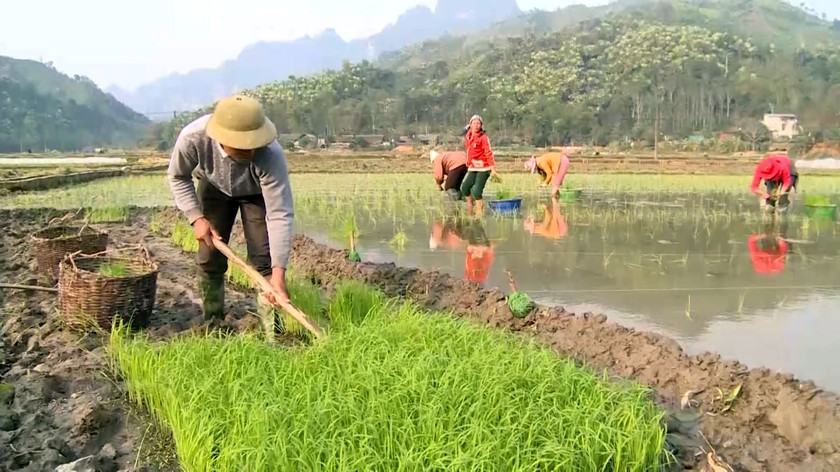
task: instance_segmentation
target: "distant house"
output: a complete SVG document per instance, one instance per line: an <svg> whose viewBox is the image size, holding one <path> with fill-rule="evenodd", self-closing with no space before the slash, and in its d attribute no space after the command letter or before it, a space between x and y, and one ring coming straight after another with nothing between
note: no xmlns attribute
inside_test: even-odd
<svg viewBox="0 0 840 472"><path fill-rule="evenodd" d="M442 143L438 135L434 134L419 134L415 136L417 141L422 145L438 145Z"/></svg>
<svg viewBox="0 0 840 472"><path fill-rule="evenodd" d="M336 138L335 144L344 145L348 146L352 144L358 144L361 140L369 146L379 146L386 142L383 135L341 135Z"/></svg>
<svg viewBox="0 0 840 472"><path fill-rule="evenodd" d="M311 134L303 133L287 133L285 134L279 134L277 138L281 145L285 145L288 143L293 143L295 147L304 147L316 141L316 136ZM301 145L301 141L302 139L305 145Z"/></svg>
<svg viewBox="0 0 840 472"><path fill-rule="evenodd" d="M799 134L798 120L795 114L765 114L763 118L762 123L771 133L774 139L781 138L792 138Z"/></svg>

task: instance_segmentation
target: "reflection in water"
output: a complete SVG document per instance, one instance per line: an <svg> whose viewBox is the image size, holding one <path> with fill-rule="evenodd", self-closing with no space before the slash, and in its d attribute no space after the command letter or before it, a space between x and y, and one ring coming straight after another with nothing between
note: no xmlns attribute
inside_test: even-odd
<svg viewBox="0 0 840 472"><path fill-rule="evenodd" d="M356 215L361 232L358 249L363 259L439 271L507 291L506 269L516 274L516 286L539 303L564 307L571 312L603 312L617 323L670 335L691 353L713 350L725 357L792 373L814 381L826 388L840 391L840 372L826 366L840 351L835 339L840 320L835 308L840 301L840 239L837 222L806 219L797 208L768 226L750 196L736 197L718 194L676 196L667 194L593 196L572 204L527 199L523 203L523 219L489 216L479 221L459 220L438 205L421 212L414 207L393 211L373 205ZM317 237L347 209L325 206L303 211L297 221L299 230ZM404 249L398 252L387 244L400 229L409 237ZM344 240L322 240L339 247Z"/></svg>
<svg viewBox="0 0 840 472"><path fill-rule="evenodd" d="M442 221L436 219L433 224L429 245L430 249L434 250L438 248L452 249L465 248L466 260L464 278L477 284L482 285L487 282L494 259L494 245L488 238L484 227L481 221L476 219L448 218Z"/></svg>
<svg viewBox="0 0 840 472"><path fill-rule="evenodd" d="M780 224L779 235L775 234L773 222L769 224L765 227L763 232L751 235L748 239L748 248L752 264L755 272L761 274L777 274L784 271L787 255L789 249L788 245L789 243L785 240L787 231L787 221L785 220Z"/></svg>
<svg viewBox="0 0 840 472"><path fill-rule="evenodd" d="M544 211L543 221L536 223L533 217L526 218L523 224L524 229L530 233L539 235L549 239L561 239L567 236L568 232L568 226L565 218L556 199L552 199L552 206L550 210L548 205L543 205Z"/></svg>

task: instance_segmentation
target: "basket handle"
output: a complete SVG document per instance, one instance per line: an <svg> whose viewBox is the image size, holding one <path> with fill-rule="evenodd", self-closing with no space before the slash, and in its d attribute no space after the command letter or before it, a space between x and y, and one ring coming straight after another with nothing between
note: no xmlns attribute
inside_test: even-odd
<svg viewBox="0 0 840 472"><path fill-rule="evenodd" d="M88 222L86 220L79 230L77 237L81 237L85 229L87 229L89 226Z"/></svg>
<svg viewBox="0 0 840 472"><path fill-rule="evenodd" d="M72 253L67 253L69 254L65 255L64 260L65 261L69 263L73 266L74 271L78 271L78 268L75 263L75 257L79 255L82 251L79 250Z"/></svg>
<svg viewBox="0 0 840 472"><path fill-rule="evenodd" d="M61 217L56 217L49 220L47 224L47 228L51 226L55 223L62 223L74 218L79 215L79 214L83 209L82 207L75 212L76 213L70 212Z"/></svg>
<svg viewBox="0 0 840 472"><path fill-rule="evenodd" d="M106 255L129 251L140 251L146 262L153 263L148 247L143 244L137 244L135 245L127 246L119 248L106 249L106 250L91 254L85 254L85 256L93 257ZM74 257L80 254L82 251L77 251L67 256L68 257Z"/></svg>

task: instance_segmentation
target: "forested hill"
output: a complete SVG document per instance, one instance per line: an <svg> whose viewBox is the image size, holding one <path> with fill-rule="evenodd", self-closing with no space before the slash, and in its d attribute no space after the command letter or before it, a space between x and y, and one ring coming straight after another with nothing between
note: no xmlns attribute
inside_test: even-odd
<svg viewBox="0 0 840 472"><path fill-rule="evenodd" d="M57 71L49 64L0 56L0 152L17 152L22 149L42 152L46 148L53 150L79 150L89 146L103 146L113 144L134 145L143 134L149 123L148 119L119 102L112 96L103 92L88 78L77 76L72 78Z"/></svg>
<svg viewBox="0 0 840 472"><path fill-rule="evenodd" d="M645 8L614 9L549 34L527 34L499 39L491 30L469 38L445 38L413 47L376 63L346 64L339 70L262 85L248 92L263 101L281 133L298 132L333 135L352 134L404 134L430 132L456 133L471 113L481 112L497 143L520 139L536 145L569 142L604 144L628 139L651 139L657 121L663 137L754 128L765 112L796 113L807 131L834 134L840 130L838 107L840 100L840 32L836 26L778 0L707 0L693 3L680 0L667 2L637 2ZM191 115L158 128L155 139L168 140Z"/></svg>
<svg viewBox="0 0 840 472"><path fill-rule="evenodd" d="M806 11L783 0L617 0L606 5L594 7L574 5L553 11L536 11L499 24L470 36L448 36L384 54L378 64L384 67L399 69L410 68L425 62L442 59L456 59L475 51L490 47L495 43L504 43L508 37L551 34L574 28L588 20L621 15L626 18L646 19L671 24L702 26L718 32L727 32L758 43L770 45L789 52L818 45L840 45L840 20L826 21L813 12Z"/></svg>

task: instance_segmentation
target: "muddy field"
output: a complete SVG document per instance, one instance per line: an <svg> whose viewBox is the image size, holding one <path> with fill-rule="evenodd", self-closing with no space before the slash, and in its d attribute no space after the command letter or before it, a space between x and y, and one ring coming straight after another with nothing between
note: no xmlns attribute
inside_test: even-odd
<svg viewBox="0 0 840 472"><path fill-rule="evenodd" d="M840 469L840 402L835 394L823 392L811 383L761 369L750 370L736 362L723 360L712 354L688 357L674 341L658 335L630 330L611 323L603 315L567 313L561 308L539 308L524 319L512 318L500 291L488 291L447 275L397 267L392 264L348 263L345 252L324 247L303 236L296 236L291 263L297 271L312 275L328 290L342 279L353 278L375 284L394 296L407 296L424 306L536 338L565 354L618 378L634 378L654 388L659 401L669 409L669 442L677 448L685 468L697 469L704 463L701 449L709 450L707 442L736 470L765 471L824 471ZM164 437L127 406L119 381L111 377L100 335L81 336L64 331L57 315L55 293L1 290L0 297L0 470L43 471L87 457L98 464L97 470L177 470ZM257 328L257 321L247 313L254 308L253 294L228 288L228 305L230 312L222 326L208 326L202 321L194 287L193 256L172 247L167 239L150 234L148 210L138 210L132 226L107 226L112 247L144 243L160 265L156 310L147 332L160 338L188 331L222 328L242 331ZM65 212L11 210L0 212L9 229L0 236L0 282L37 284L28 237L49 219ZM725 401L740 384L740 394Z"/></svg>

